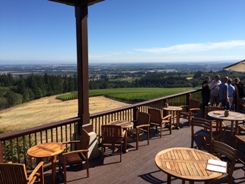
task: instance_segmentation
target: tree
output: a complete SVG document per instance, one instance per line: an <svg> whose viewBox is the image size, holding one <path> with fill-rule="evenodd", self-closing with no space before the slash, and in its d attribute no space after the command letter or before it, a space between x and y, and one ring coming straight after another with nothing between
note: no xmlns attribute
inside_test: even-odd
<svg viewBox="0 0 245 184"><path fill-rule="evenodd" d="M21 104L22 102L22 95L15 93L11 91L8 91L6 95L6 98L8 103L8 107L14 106L18 104Z"/></svg>

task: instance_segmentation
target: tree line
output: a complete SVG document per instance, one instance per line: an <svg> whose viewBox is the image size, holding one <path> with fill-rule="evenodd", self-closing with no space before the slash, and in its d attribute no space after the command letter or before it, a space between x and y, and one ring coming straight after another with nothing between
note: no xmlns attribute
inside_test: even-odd
<svg viewBox="0 0 245 184"><path fill-rule="evenodd" d="M15 79L12 74L8 73L9 74L4 74L0 75L0 109L4 109L26 102L36 99L44 97L78 90L77 89L77 75L74 74L73 76L49 75L46 74L42 76L40 75L36 75L32 74L26 77L21 76Z"/></svg>
<svg viewBox="0 0 245 184"><path fill-rule="evenodd" d="M77 76L76 74L68 76L66 75L36 75L32 74L28 76L22 77L24 76L14 77L9 73L7 74L0 74L0 110L8 108L29 101L47 96L55 95L68 92L77 91L78 88L77 83ZM242 73L231 73L226 71L212 72L213 71L207 72L198 71L193 73L175 72L152 73L148 73L142 72L137 74L133 73L134 74L127 73L126 78L131 78L131 80L125 80L125 74L122 78L119 71L118 75L111 77L111 74L102 74L98 76L89 78L89 89L123 88L142 87L174 88L187 87L200 87L202 83L205 76L208 75L212 78L217 74L221 76L228 76L232 78L239 77L243 81L245 77Z"/></svg>

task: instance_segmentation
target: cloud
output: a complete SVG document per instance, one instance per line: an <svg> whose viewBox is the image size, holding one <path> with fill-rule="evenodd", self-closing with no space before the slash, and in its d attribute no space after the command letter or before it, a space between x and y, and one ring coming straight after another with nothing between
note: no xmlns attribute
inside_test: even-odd
<svg viewBox="0 0 245 184"><path fill-rule="evenodd" d="M206 43L199 43L181 44L168 47L158 48L143 48L133 49L140 52L144 52L156 54L167 53L183 53L194 52L209 51L217 49L223 49L221 50L230 49L241 48L245 48L245 41L243 40L234 40L230 41L222 42L210 43L212 42Z"/></svg>

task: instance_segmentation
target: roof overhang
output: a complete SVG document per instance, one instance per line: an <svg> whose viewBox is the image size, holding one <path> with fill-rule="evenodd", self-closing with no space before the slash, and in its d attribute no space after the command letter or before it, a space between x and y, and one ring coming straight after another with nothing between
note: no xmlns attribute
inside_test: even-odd
<svg viewBox="0 0 245 184"><path fill-rule="evenodd" d="M102 1L105 1L103 0L48 0L51 1L64 4L72 6L82 5L83 4L87 4L87 6L94 5L92 4L98 3Z"/></svg>
<svg viewBox="0 0 245 184"><path fill-rule="evenodd" d="M224 67L224 70L228 70L240 72L245 72L245 58L244 60L237 62L228 66Z"/></svg>

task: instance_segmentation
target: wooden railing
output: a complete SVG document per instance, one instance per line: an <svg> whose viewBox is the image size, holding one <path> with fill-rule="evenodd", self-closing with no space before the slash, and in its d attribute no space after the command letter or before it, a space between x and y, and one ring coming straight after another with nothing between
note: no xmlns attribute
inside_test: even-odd
<svg viewBox="0 0 245 184"><path fill-rule="evenodd" d="M23 130L0 135L0 162L15 162L24 163L31 167L33 163L30 157L27 156L27 151L30 147L39 143L50 142L54 141L61 142L72 140L77 138L77 134L76 130L78 130L79 123L82 120L78 117L65 120L44 125ZM93 131L97 134L98 140L101 134L101 130L100 129L101 125L107 124L114 120L123 119L131 121L135 119L137 109L138 110L147 112L148 107L162 108L166 102L172 105L179 105L188 104L189 97L201 100L200 89L186 92L168 96L139 103L130 105L120 108L115 109L92 114L90 116L90 123L93 128Z"/></svg>

